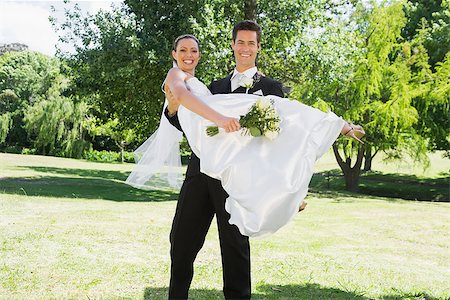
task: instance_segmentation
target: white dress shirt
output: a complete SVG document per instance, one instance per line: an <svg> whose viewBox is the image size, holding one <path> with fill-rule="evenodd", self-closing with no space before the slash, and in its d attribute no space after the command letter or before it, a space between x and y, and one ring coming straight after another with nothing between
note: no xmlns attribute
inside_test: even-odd
<svg viewBox="0 0 450 300"><path fill-rule="evenodd" d="M257 71L257 67L256 66L249 69L242 73L239 73L235 68L231 79L231 91L233 91L240 87L239 82L240 78L239 74L242 74L246 76L246 77L253 78Z"/></svg>

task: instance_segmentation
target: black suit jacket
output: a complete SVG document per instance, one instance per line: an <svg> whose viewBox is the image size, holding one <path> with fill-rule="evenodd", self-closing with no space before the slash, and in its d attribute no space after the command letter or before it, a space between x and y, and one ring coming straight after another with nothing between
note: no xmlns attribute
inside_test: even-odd
<svg viewBox="0 0 450 300"><path fill-rule="evenodd" d="M249 89L248 94L252 94L260 90L262 91L263 95L275 95L280 97L284 97L284 94L282 90L282 84L274 79L265 76L261 76L258 72L254 77L254 83L253 87ZM226 77L212 82L209 88L212 94L246 93L246 88L242 87L237 88L235 91L231 92L231 79L232 73ZM198 157L192 152L189 162L187 170L186 177L194 176L200 174L200 161ZM171 117L168 114L167 107L164 113L169 122L179 130L182 131L181 125L180 125L177 114Z"/></svg>
<svg viewBox="0 0 450 300"><path fill-rule="evenodd" d="M254 83L253 87L249 89L248 94L252 94L260 90L262 91L263 95L275 95L280 97L284 97L284 94L282 90L282 84L274 79L268 77L262 76L257 73L253 78L254 79ZM232 73L226 77L212 82L209 88L212 94L218 94L241 93L246 93L246 88L240 87L233 91L231 91L231 79Z"/></svg>

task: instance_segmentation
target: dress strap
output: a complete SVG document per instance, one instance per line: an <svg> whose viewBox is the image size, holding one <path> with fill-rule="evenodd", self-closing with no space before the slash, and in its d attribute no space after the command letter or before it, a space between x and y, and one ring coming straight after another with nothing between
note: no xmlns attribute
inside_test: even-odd
<svg viewBox="0 0 450 300"><path fill-rule="evenodd" d="M167 76L162 83L161 88L162 92L165 94L164 86L166 82Z"/></svg>

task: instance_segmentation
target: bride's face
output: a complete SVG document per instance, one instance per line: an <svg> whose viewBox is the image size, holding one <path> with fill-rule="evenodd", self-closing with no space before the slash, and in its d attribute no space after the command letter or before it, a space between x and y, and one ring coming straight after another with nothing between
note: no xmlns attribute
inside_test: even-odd
<svg viewBox="0 0 450 300"><path fill-rule="evenodd" d="M183 39L179 40L177 45L176 50L172 51L172 57L176 60L178 68L184 71L192 74L196 67L200 58L200 54L199 50L198 45L194 39L188 38Z"/></svg>

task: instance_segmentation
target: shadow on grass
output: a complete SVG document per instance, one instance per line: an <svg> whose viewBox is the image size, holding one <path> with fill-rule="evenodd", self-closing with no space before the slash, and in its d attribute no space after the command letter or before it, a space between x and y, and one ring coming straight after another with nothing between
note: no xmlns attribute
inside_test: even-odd
<svg viewBox="0 0 450 300"><path fill-rule="evenodd" d="M375 298L364 296L363 292L344 291L336 288L324 287L317 284L308 283L303 285L274 285L264 284L256 287L256 292L252 294L252 300L259 300L271 299L298 300L307 299L316 300L326 300L330 299L337 300L367 300ZM191 289L189 293L189 299L196 300L211 299L224 299L222 291L210 289ZM156 300L168 298L168 287L146 287L144 293L144 300ZM438 298L432 297L425 293L403 294L399 293L398 295L391 295L383 296L377 299L390 300L398 300L402 299L419 300L438 300Z"/></svg>
<svg viewBox="0 0 450 300"><path fill-rule="evenodd" d="M407 200L431 201L450 202L450 177L445 174L439 178L421 178L414 175L394 174L390 174L372 171L363 173L360 178L359 193L357 194L345 191L345 182L340 170L335 169L314 174L310 184L310 189L312 193L316 193L323 197L328 197L333 198L337 196L350 196L354 198L362 197L367 198L367 195L379 197L397 198Z"/></svg>
<svg viewBox="0 0 450 300"><path fill-rule="evenodd" d="M295 300L302 299L334 299L338 300L357 299L363 300L370 299L351 292L346 292L338 289L322 287L316 284L307 284L303 285L286 285L282 286L274 285L262 285L256 287L256 292L252 293L252 299L256 300L261 299L291 299ZM195 300L212 299L224 299L223 292L220 290L206 289L191 289L189 293L189 299ZM144 300L168 299L168 288L160 288L146 287L144 294Z"/></svg>
<svg viewBox="0 0 450 300"><path fill-rule="evenodd" d="M57 174L59 175L74 176L86 178L94 178L109 179L116 180L125 181L129 174L129 172L112 170L104 170L88 169L66 168L49 167L35 166L22 166L16 168L18 169L31 170L36 172L43 173Z"/></svg>
<svg viewBox="0 0 450 300"><path fill-rule="evenodd" d="M99 199L118 201L164 201L177 199L177 191L144 191L128 186L124 182L129 173L125 171L63 168L32 166L17 168L35 171L39 174L46 173L50 176L35 176L28 178L0 178L0 191L11 194L22 194L34 196ZM414 175L386 174L378 172L366 172L361 175L360 184L360 193L349 193L344 188L344 180L339 169L314 174L310 184L311 195L323 198L333 198L336 202L351 201L347 199L388 197L390 201L397 201L392 198L411 200L449 202L450 198L450 180L448 176L437 178L420 178Z"/></svg>
<svg viewBox="0 0 450 300"><path fill-rule="evenodd" d="M426 293L406 293L408 294L396 295L390 295L381 297L380 299L385 300L440 300L445 298L436 298L431 296Z"/></svg>
<svg viewBox="0 0 450 300"><path fill-rule="evenodd" d="M153 201L163 201L176 200L178 196L178 191L146 191L134 188L124 183L129 172L82 169L56 168L48 167L25 167L40 173L48 173L62 175L67 177L49 176L35 176L28 178L0 178L0 191L9 194L17 194L31 196L95 199L117 201L138 201L142 202Z"/></svg>

